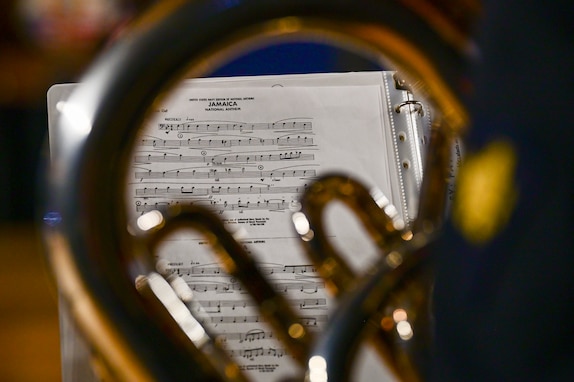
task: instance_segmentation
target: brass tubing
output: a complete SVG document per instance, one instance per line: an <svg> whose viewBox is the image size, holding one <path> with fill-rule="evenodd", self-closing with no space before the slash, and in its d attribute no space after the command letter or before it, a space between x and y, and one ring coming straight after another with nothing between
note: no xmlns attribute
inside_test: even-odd
<svg viewBox="0 0 574 382"><path fill-rule="evenodd" d="M382 63L401 69L421 93L440 110L452 129L460 132L468 119L460 100L464 74L461 69L469 58L467 52L446 42L422 16L404 6L399 0L339 0L326 3L322 0L297 0L173 1L160 1L115 44L98 58L67 101L58 125L60 140L50 143L54 150L48 183L49 199L41 209L57 214L60 218L45 229L49 257L64 297L69 305L89 307L85 309L72 309L73 316L84 334L118 377L124 380L213 380L215 376L180 337L176 330L165 331L172 323L154 315L158 308L140 296L134 285L134 270L147 268L134 254L134 239L128 232L123 188L129 149L149 109L183 74L206 75L211 69L238 54L238 48L259 46L282 37L294 39L311 34L344 46L356 46L360 52L380 58ZM285 20L298 21L288 24L297 28L285 28ZM66 264L65 270L57 269L61 263ZM122 357L106 357L118 353Z"/></svg>

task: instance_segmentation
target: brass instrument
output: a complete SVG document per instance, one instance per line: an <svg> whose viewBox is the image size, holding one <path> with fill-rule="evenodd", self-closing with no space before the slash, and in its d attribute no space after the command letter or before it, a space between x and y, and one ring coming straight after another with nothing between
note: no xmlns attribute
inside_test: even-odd
<svg viewBox="0 0 574 382"><path fill-rule="evenodd" d="M49 179L50 198L46 206L54 215L45 231L50 261L64 300L83 334L98 352L105 369L112 379L141 381L214 380L240 381L245 379L214 338L195 323L199 334L192 338L183 330L157 293L168 282L155 272L152 256L158 241L170 230L184 225L203 233L227 271L245 282L264 313L302 368L301 377L313 381L328 375L329 380L344 379L361 333L377 319L394 298L412 298L408 288L425 280L415 275L426 270L420 250L437 233L443 216L452 139L463 132L469 120L461 100L464 90L464 66L474 53L468 33L480 7L473 1L425 1L345 0L329 2L313 0L172 1L161 1L134 23L128 33L96 61L66 104L59 126L63 137L53 161ZM413 225L403 230L369 198L361 186L347 177L335 176L319 180L302 199L301 216L309 221L309 231L300 233L321 274L342 298L341 308L325 332L316 339L294 320L287 304L270 289L241 248L211 213L196 208L174 210L161 217L155 231L142 236L129 231L122 198L128 152L148 109L183 76L201 76L244 51L276 41L294 41L298 39L327 41L361 53L386 67L397 68L412 90L426 99L437 112L420 199L419 215ZM356 212L382 253L380 264L358 281L328 244L321 229L321 209L332 200L342 200ZM425 374L416 358L422 348L398 352L389 333L379 330L373 341L400 378L418 381ZM425 305L425 296L414 305Z"/></svg>

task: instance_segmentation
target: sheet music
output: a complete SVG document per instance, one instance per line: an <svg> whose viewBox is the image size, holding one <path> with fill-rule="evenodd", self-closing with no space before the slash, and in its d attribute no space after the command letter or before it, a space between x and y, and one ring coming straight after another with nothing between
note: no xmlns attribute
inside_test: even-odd
<svg viewBox="0 0 574 382"><path fill-rule="evenodd" d="M146 121L133 153L133 165L129 174L127 202L131 220L152 209L163 209L170 205L190 203L206 206L218 214L257 260L260 268L279 293L286 295L305 326L312 331L320 332L334 306L322 282L304 255L290 219L292 211L297 208L298 196L317 176L333 171L351 174L370 187L376 187L390 197L392 190L383 113L387 112L380 85L347 85L343 79L340 86L302 86L295 77L289 86L262 87L238 79L234 87L220 86L214 81L200 88L184 84L167 99L158 104ZM238 282L224 273L207 247L205 238L190 232L173 235L161 247L159 265L161 272L178 274L191 288L202 307L198 313L204 325L216 333L231 355L254 381L277 380L294 372L293 362L261 318ZM331 212L334 240L352 254L352 262L360 267L373 261L374 251L348 212L336 209ZM323 81L323 76L305 80Z"/></svg>

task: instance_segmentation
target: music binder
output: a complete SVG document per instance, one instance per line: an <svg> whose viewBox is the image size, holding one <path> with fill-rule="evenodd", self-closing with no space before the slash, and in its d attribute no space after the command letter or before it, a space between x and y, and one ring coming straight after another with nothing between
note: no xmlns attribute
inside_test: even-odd
<svg viewBox="0 0 574 382"><path fill-rule="evenodd" d="M260 262L261 270L270 277L278 291L287 294L299 310L303 324L317 331L328 319L330 308L334 304L300 253L287 216L297 205L297 196L314 178L331 171L347 173L363 181L375 190L376 197L387 199L408 226L415 218L423 172L423 160L429 138L432 110L398 81L393 71L198 79L185 80L166 98L154 104L135 143L127 182L126 209L131 222L147 212L176 204L193 203L204 205L218 213ZM290 374L289 358L259 318L250 302L244 299L239 285L225 276L203 248L202 238L182 233L166 244L158 263L158 272L182 278L199 297L203 311L197 312L227 346L230 353L254 380L273 380ZM75 84L54 85L48 92L49 140L60 134L56 120ZM70 360L73 356L68 349L80 340L64 316L62 331L64 381L76 379L83 360ZM338 242L345 249L361 254L350 260L359 267L373 261L373 248L357 244L357 228L351 225ZM369 375L380 375L380 366L360 368L367 375L359 379L369 380ZM346 226L347 216L337 211L341 216L334 225ZM51 144L51 155L58 155L58 147Z"/></svg>

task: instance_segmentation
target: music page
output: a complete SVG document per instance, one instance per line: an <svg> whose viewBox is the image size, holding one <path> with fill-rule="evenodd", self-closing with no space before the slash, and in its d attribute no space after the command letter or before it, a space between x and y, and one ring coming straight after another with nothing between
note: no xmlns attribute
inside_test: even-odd
<svg viewBox="0 0 574 382"><path fill-rule="evenodd" d="M182 86L154 108L137 140L128 181L127 202L131 220L147 212L173 205L191 204L204 206L216 213L258 263L260 269L278 293L285 295L300 318L300 323L318 334L326 323L334 305L310 261L306 259L291 221L291 213L297 210L299 195L320 175L333 172L350 174L371 188L377 187L386 195L391 195L388 172L389 168L382 114L385 106L380 86L354 86L205 87ZM158 262L161 273L178 275L189 285L201 307L195 314L203 325L210 329L250 378L256 381L274 381L292 375L296 368L293 361L269 328L262 321L255 306L238 281L225 274L202 236L193 232L182 232L171 236L160 248ZM342 209L330 211L334 238L358 265L371 263L374 251L348 212Z"/></svg>

